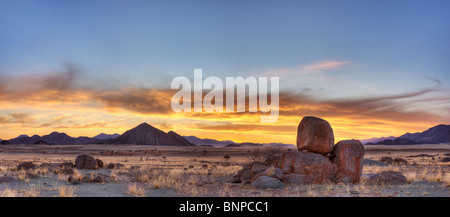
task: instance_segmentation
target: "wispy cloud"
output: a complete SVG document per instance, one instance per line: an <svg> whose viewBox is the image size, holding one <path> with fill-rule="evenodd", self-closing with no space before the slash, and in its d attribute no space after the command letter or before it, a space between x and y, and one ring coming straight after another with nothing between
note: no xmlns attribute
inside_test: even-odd
<svg viewBox="0 0 450 217"><path fill-rule="evenodd" d="M345 66L351 63L347 61L320 61L318 62L310 63L310 64L297 67L293 68L286 68L268 71L257 75L260 76L265 76L272 77L274 76L281 77L297 75L303 75L320 74L326 71L329 71L341 69Z"/></svg>

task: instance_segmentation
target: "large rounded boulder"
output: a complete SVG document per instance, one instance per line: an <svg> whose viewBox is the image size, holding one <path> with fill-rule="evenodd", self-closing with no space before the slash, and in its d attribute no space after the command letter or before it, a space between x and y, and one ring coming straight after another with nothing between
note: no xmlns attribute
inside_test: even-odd
<svg viewBox="0 0 450 217"><path fill-rule="evenodd" d="M332 151L330 160L335 166L334 182L355 183L359 183L363 168L362 159L364 155L364 147L359 140L344 140L337 143Z"/></svg>
<svg viewBox="0 0 450 217"><path fill-rule="evenodd" d="M333 131L330 124L326 121L320 118L315 117L311 116L305 116L301 121L298 127L297 138L297 147L299 151L305 150L311 152L323 155L327 155L333 150L334 144L334 136Z"/></svg>
<svg viewBox="0 0 450 217"><path fill-rule="evenodd" d="M98 169L98 165L97 160L93 157L92 156L83 154L84 155L78 155L76 158L75 163L75 167L78 169Z"/></svg>

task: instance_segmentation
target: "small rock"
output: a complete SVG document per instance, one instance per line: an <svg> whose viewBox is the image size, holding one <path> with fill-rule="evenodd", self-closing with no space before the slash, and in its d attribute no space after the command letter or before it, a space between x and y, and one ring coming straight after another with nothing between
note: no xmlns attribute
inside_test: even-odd
<svg viewBox="0 0 450 217"><path fill-rule="evenodd" d="M104 166L104 162L102 160L98 159L96 159L97 164L99 168L103 168Z"/></svg>
<svg viewBox="0 0 450 217"><path fill-rule="evenodd" d="M283 173L281 169L273 166L270 166L270 167L266 169L263 173L265 175L273 178L282 179L283 175Z"/></svg>
<svg viewBox="0 0 450 217"><path fill-rule="evenodd" d="M106 182L105 181L105 180L103 176L100 175L96 176L93 180L93 182L100 183Z"/></svg>
<svg viewBox="0 0 450 217"><path fill-rule="evenodd" d="M394 161L394 159L390 157L385 156L381 158L380 161L381 162L389 164L392 164Z"/></svg>
<svg viewBox="0 0 450 217"><path fill-rule="evenodd" d="M37 167L34 163L30 162L24 162L20 164L19 164L17 168L17 170L24 170L35 169Z"/></svg>
<svg viewBox="0 0 450 217"><path fill-rule="evenodd" d="M450 157L444 157L446 158L442 158L441 161L442 162L450 162Z"/></svg>
<svg viewBox="0 0 450 217"><path fill-rule="evenodd" d="M269 166L258 164L254 164L251 170L251 175L252 179L259 174L262 174L268 167Z"/></svg>
<svg viewBox="0 0 450 217"><path fill-rule="evenodd" d="M266 188L276 189L280 189L284 187L284 184L279 180L278 179L266 176L261 176L256 179L256 180L252 182L252 186L257 188L261 188L268 189Z"/></svg>
<svg viewBox="0 0 450 217"><path fill-rule="evenodd" d="M61 163L57 166L62 167L74 167L74 164L71 162L63 162L65 163Z"/></svg>
<svg viewBox="0 0 450 217"><path fill-rule="evenodd" d="M408 165L408 161L406 159L400 158L394 158L393 163L397 165Z"/></svg>
<svg viewBox="0 0 450 217"><path fill-rule="evenodd" d="M115 163L115 164L113 163L111 163L107 165L107 168L110 169L120 169L124 167L124 165L119 163Z"/></svg>
<svg viewBox="0 0 450 217"><path fill-rule="evenodd" d="M366 183L370 185L397 185L404 184L408 183L406 178L402 173L393 171L384 171L382 172L371 176L367 179Z"/></svg>

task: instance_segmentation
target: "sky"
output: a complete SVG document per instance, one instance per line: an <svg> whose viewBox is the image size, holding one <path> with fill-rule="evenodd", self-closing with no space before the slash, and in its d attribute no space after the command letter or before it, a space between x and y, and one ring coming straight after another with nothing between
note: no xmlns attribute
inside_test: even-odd
<svg viewBox="0 0 450 217"><path fill-rule="evenodd" d="M94 136L100 133L122 133L144 121L167 132L173 130L182 135L242 142L278 142L295 144L297 127L302 117L312 115L326 119L332 125L336 139L362 139L385 136L399 136L407 132L419 132L436 125L450 123L450 15L450 2L446 0L386 0L252 1L202 1L198 0L184 1L103 0L92 1L20 0L0 0L0 139L11 139L21 134L34 135L45 135L54 131L65 132L72 136ZM225 80L225 77L280 77L280 115L277 123L263 124L259 122L261 113L173 113L169 103L175 91L170 89L172 79L178 76L193 78L194 68L203 68L203 77L216 76Z"/></svg>

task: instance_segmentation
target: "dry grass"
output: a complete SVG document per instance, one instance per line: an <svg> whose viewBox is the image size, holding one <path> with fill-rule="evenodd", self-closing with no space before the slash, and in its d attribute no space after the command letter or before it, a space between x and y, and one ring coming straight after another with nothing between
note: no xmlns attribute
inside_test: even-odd
<svg viewBox="0 0 450 217"><path fill-rule="evenodd" d="M30 181L29 176L30 175L28 175L26 170L19 170L17 173L17 177L18 179L23 181L27 183Z"/></svg>
<svg viewBox="0 0 450 217"><path fill-rule="evenodd" d="M136 184L137 183L132 183L128 185L128 191L127 189L126 193L129 194L136 196L145 196L145 188Z"/></svg>
<svg viewBox="0 0 450 217"><path fill-rule="evenodd" d="M75 188L74 187L61 185L62 186L58 186L57 189L59 193L59 197L75 197L76 195L74 193Z"/></svg>
<svg viewBox="0 0 450 217"><path fill-rule="evenodd" d="M0 197L17 197L18 195L18 193L14 190L10 189L6 187L3 191L0 191Z"/></svg>

